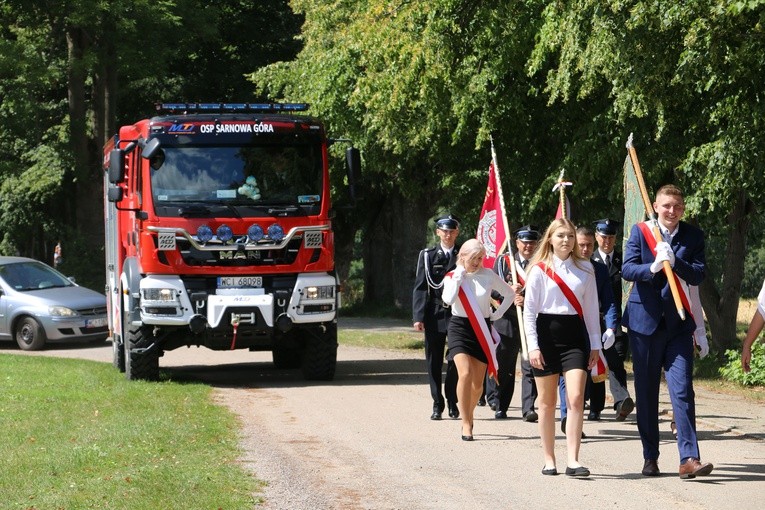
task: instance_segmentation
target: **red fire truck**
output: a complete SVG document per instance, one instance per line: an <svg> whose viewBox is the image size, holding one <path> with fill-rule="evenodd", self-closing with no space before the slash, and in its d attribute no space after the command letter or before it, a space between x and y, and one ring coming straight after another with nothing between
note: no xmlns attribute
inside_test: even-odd
<svg viewBox="0 0 765 510"><path fill-rule="evenodd" d="M332 380L336 368L337 340L338 280L335 272L328 157L328 146L337 140L328 139L321 121L304 114L307 104L231 104L157 104L158 115L121 128L104 150L105 188L105 234L108 313L114 363L130 379L158 380L162 353L184 346L202 346L215 350L272 351L274 364L280 368L301 368L306 379ZM350 197L355 198L354 184L360 171L360 152L352 146L345 151Z"/></svg>

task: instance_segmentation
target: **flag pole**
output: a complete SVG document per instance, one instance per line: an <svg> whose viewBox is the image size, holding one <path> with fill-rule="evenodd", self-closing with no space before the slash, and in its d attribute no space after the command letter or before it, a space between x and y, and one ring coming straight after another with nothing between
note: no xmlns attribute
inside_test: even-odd
<svg viewBox="0 0 765 510"><path fill-rule="evenodd" d="M663 241L663 239L658 225L657 216L651 205L643 177L641 168L639 164L635 148L632 142L634 134L630 133L626 146L630 157L646 211L651 223L654 236L657 242ZM666 259L663 263L663 269L668 281L676 308L681 320L685 320L686 317L684 308L681 301L679 292L670 263Z"/></svg>
<svg viewBox="0 0 765 510"><path fill-rule="evenodd" d="M567 211L565 188L568 186L572 186L572 183L564 180L565 169L562 169L559 175L558 181L553 188L553 192L558 191L559 193L559 208L562 218L569 218L569 211Z"/></svg>
<svg viewBox="0 0 765 510"><path fill-rule="evenodd" d="M510 241L509 225L507 219L499 169L492 135L490 135L492 162L494 166L497 190L500 202L501 210L505 232L505 241L509 252L511 256L510 264L511 272L511 278L514 286L518 284L518 279L514 256ZM522 313L523 312L521 307L516 306L518 325L520 335L521 353L523 360L528 360L528 351L525 330ZM497 254L501 252L501 247L497 250Z"/></svg>

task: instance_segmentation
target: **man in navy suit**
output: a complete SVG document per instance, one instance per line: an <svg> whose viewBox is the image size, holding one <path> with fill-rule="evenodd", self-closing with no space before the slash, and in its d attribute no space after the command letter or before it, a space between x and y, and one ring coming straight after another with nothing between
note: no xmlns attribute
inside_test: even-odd
<svg viewBox="0 0 765 510"><path fill-rule="evenodd" d="M616 412L616 421L624 421L634 408L634 402L630 395L627 385L627 375L624 364L629 349L627 335L623 332L621 327L615 327L611 333L614 337L613 345L609 348L605 346L603 352L609 368L609 385L614 402L613 407ZM620 222L606 218L595 222L595 238L597 242L597 248L592 255L592 260L602 263L606 266L614 300L617 317L617 323L621 323L622 305L622 279L621 275L622 255L615 249L617 228ZM605 383L592 383L588 380L590 404L590 412L587 420L598 420L605 405Z"/></svg>
<svg viewBox="0 0 765 510"><path fill-rule="evenodd" d="M658 217L658 224L664 241L656 242L646 223L633 225L623 258L622 278L633 283L623 318L623 324L627 327L633 362L637 411L637 422L643 448L644 466L641 474L648 476L658 476L659 439L658 406L661 375L664 370L677 428L677 443L680 459L679 475L682 479L711 474L714 465L700 461L695 419L695 398L692 381L694 353L693 334L696 327L688 305L684 321L677 311L663 267L664 261L668 261L675 275L689 285L699 285L705 276L705 245L703 231L680 220L684 212L684 198L681 190L675 185L664 185L657 191L653 208Z"/></svg>

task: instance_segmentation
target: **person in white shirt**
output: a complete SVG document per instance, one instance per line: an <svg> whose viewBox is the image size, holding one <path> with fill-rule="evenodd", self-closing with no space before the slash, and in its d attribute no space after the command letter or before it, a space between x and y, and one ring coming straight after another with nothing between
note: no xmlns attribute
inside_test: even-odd
<svg viewBox="0 0 765 510"><path fill-rule="evenodd" d="M754 342L759 336L765 325L765 281L757 299L758 307L750 323L742 348L742 355L741 362L743 371L749 373L751 369L750 362L751 364L752 348Z"/></svg>
<svg viewBox="0 0 765 510"><path fill-rule="evenodd" d="M466 295L475 300L480 317L476 319L489 322L500 318L511 305L515 297L515 292L502 278L490 269L483 267L483 262L486 252L484 246L476 239L471 239L463 244L459 252L456 269L444 278L442 297L444 304L451 306L452 314L447 333L449 357L453 359L457 369L458 377L457 390L458 404L462 421L462 440L473 441L473 413L483 391L483 382L487 367L488 359L478 339L478 334L470 323L469 314L472 309L466 306L460 298L460 286ZM504 299L494 312L491 307L491 291L497 291Z"/></svg>
<svg viewBox="0 0 765 510"><path fill-rule="evenodd" d="M566 474L570 476L589 476L590 471L579 462L583 415L585 382L591 368L596 364L602 347L596 281L592 264L580 254L573 223L564 217L553 221L546 231L532 260L525 291L524 323L526 330L529 357L539 393L539 428L544 458L543 475L557 475L554 449L555 435L555 413L559 375L563 375L566 384L568 413L566 430L567 456Z"/></svg>

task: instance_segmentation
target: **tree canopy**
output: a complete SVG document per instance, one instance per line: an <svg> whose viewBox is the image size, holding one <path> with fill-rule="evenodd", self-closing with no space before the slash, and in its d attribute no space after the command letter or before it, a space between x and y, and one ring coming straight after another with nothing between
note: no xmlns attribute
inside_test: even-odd
<svg viewBox="0 0 765 510"><path fill-rule="evenodd" d="M570 194L580 222L604 216L622 217L621 175L627 137L633 132L650 188L669 182L679 183L687 192L688 218L709 230L710 276L701 291L714 337L722 348L735 337L735 309L740 290L749 228L763 196L761 152L756 140L762 133L763 105L758 78L763 75L763 21L765 2L579 0L574 2L437 0L433 1L378 0L321 2L314 0L293 0L292 6L306 17L302 32L304 47L295 60L271 65L251 75L261 91L280 97L308 100L336 129L357 140L364 150L368 190L374 197L374 206L363 209L365 243L376 246L387 244L393 233L375 228L387 207L394 209L386 217L405 217L424 223L418 234L395 246L420 246L427 218L443 207L471 219L462 223L471 237L485 189L489 134L496 140L510 222L547 222L554 213L554 199L549 192L562 169L574 184ZM368 297L405 302L406 284ZM377 263L368 249L370 272L386 275L385 259ZM416 248L402 251L412 266Z"/></svg>

